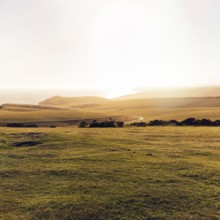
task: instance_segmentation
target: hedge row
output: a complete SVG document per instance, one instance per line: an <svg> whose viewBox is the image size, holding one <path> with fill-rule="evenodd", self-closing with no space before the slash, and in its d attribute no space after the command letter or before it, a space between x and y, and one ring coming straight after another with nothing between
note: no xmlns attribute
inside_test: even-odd
<svg viewBox="0 0 220 220"><path fill-rule="evenodd" d="M213 121L209 119L200 119L192 118L188 118L182 121L172 120L167 121L163 120L153 120L147 123L145 122L136 122L129 124L132 126L143 126L141 127L150 126L166 126L170 125L175 126L220 126L220 120L217 120Z"/></svg>

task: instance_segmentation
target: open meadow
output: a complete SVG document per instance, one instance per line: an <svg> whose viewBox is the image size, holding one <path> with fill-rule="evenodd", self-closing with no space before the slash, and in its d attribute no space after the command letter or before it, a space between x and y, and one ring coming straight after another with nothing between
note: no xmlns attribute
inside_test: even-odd
<svg viewBox="0 0 220 220"><path fill-rule="evenodd" d="M138 128L134 127L116 128L79 128L73 127L51 128L0 128L0 147L1 165L0 174L1 178L0 187L0 219L77 219L81 220L100 219L207 219L220 219L220 127L168 127L154 127Z"/></svg>
<svg viewBox="0 0 220 220"><path fill-rule="evenodd" d="M0 220L220 220L220 0L51 0L0 0L0 193Z"/></svg>

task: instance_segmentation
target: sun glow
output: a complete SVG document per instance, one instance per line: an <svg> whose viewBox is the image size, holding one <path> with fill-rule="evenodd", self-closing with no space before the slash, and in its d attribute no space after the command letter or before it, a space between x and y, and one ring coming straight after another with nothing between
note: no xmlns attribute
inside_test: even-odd
<svg viewBox="0 0 220 220"><path fill-rule="evenodd" d="M116 0L118 1L81 0L83 1L35 1L28 3L24 0L19 4L10 5L10 0L0 4L0 10L5 12L0 14L0 26L3 25L0 37L2 44L0 50L0 71L1 75L0 88L40 89L93 90L105 90L108 97L113 97L132 92L132 89L139 87L156 87L198 86L203 85L220 84L219 64L220 38L219 20L220 20L219 8L217 3L201 1L197 4L193 1L166 1L162 0L156 1L151 0L147 1L138 0L134 1Z"/></svg>
<svg viewBox="0 0 220 220"><path fill-rule="evenodd" d="M124 88L114 88L110 89L103 94L103 96L110 99L119 97L125 95L131 94L135 94L136 92L133 90L126 88L128 89Z"/></svg>

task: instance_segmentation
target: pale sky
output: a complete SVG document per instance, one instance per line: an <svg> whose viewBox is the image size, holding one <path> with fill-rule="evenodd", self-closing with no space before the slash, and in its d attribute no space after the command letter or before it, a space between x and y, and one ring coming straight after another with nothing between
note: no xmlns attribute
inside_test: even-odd
<svg viewBox="0 0 220 220"><path fill-rule="evenodd" d="M167 87L213 85L220 84L220 0L0 0L0 89L5 88L64 89L108 89L109 93L116 96L138 87Z"/></svg>

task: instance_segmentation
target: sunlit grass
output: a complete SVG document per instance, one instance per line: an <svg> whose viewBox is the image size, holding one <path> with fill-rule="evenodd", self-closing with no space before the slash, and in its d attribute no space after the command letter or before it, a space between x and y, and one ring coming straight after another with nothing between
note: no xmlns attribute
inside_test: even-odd
<svg viewBox="0 0 220 220"><path fill-rule="evenodd" d="M2 219L199 219L204 218L217 220L220 216L220 158L219 137L220 128L191 128L187 127L141 128L83 129L71 128L42 129L14 129L0 128L1 166L0 174L1 178L1 191L0 195ZM41 145L16 147L14 143L29 141L40 141Z"/></svg>
<svg viewBox="0 0 220 220"><path fill-rule="evenodd" d="M11 122L9 123L16 122L31 122L48 121L52 121L73 120L79 120L83 119L101 117L105 117L105 114L103 113L87 112L89 111L83 110L79 111L75 110L50 110L38 109L34 109L24 110L20 109L20 111L13 109L7 110L9 109L0 109L0 122L5 122L3 123Z"/></svg>

